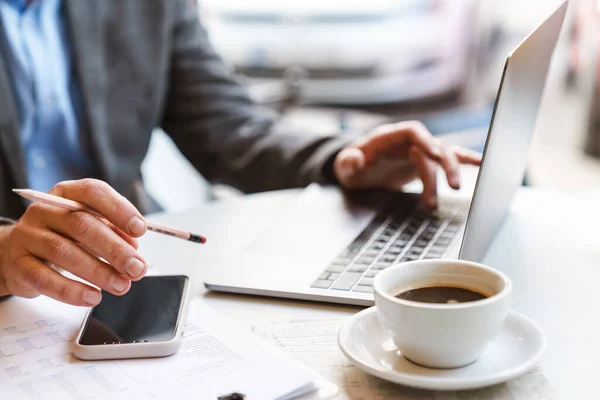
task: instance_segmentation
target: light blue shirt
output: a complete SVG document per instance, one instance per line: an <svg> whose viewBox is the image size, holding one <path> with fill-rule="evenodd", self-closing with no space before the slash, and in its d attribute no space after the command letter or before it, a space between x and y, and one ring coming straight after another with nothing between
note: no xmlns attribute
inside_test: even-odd
<svg viewBox="0 0 600 400"><path fill-rule="evenodd" d="M91 149L90 139L85 126L82 98L73 76L71 55L61 10L62 0L0 0L0 16L2 20L7 46L0 47L0 53L5 61L11 78L14 95L19 113L21 141L25 157L29 188L46 192L59 181L99 176L99 168Z"/></svg>

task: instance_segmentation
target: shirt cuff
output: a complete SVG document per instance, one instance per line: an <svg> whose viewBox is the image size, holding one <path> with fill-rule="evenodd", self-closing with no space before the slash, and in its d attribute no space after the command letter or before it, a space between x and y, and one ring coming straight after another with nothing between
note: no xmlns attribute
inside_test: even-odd
<svg viewBox="0 0 600 400"><path fill-rule="evenodd" d="M342 136L334 136L318 147L305 165L308 168L300 174L306 182L306 184L312 183L327 184L340 184L334 174L333 166L335 158L340 151L347 146L356 141L358 135L345 134Z"/></svg>
<svg viewBox="0 0 600 400"><path fill-rule="evenodd" d="M15 224L17 221L13 219L4 217L0 217L0 226L6 226ZM11 297L11 295L7 295L3 296L0 296L0 302L4 301Z"/></svg>
<svg viewBox="0 0 600 400"><path fill-rule="evenodd" d="M5 217L0 217L0 226L4 226L11 225L15 224L17 221L13 219Z"/></svg>

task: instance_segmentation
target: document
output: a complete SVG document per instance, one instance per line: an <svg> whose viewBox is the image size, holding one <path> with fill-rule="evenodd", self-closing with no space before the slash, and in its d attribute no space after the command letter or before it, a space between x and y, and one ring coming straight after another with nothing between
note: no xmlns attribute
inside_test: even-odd
<svg viewBox="0 0 600 400"><path fill-rule="evenodd" d="M279 321L273 321L269 324L252 328L256 333L272 341L339 387L339 393L335 400L487 400L518 400L522 399L555 400L557 397L544 374L539 370L535 370L520 378L498 385L478 390L457 392L435 392L408 388L385 381L367 374L350 363L338 347L337 335L345 320L341 319L291 319Z"/></svg>
<svg viewBox="0 0 600 400"><path fill-rule="evenodd" d="M219 396L235 392L246 393L249 400L282 399L314 390L314 374L294 359L245 329L238 326L197 299L190 306L181 350L172 357L134 360L96 361L80 361L71 354L71 345L87 310L62 304L41 296L34 300L15 298L0 302L0 398L41 400L64 399L84 400L91 399L121 399L144 398L149 399L182 398L214 400Z"/></svg>

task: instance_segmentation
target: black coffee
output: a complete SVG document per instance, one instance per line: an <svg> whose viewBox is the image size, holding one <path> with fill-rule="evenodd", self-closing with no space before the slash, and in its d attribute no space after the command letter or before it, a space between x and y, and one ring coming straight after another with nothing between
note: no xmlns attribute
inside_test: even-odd
<svg viewBox="0 0 600 400"><path fill-rule="evenodd" d="M469 302L481 300L487 298L487 296L475 291L466 288L443 286L437 286L433 287L426 287L413 289L399 293L396 297L402 299L418 302L429 303L448 304Z"/></svg>

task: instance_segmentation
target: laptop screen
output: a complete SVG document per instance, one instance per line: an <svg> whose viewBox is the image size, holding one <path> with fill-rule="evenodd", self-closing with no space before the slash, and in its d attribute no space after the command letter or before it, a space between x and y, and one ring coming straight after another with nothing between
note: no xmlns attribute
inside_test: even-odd
<svg viewBox="0 0 600 400"><path fill-rule="evenodd" d="M555 46L562 26L567 7L566 1L540 26L529 36L508 56L496 101L494 112L485 147L481 166L466 226L460 253L460 259L472 261L481 261L509 210L515 194L523 181L528 159L528 152L535 129L540 105Z"/></svg>

